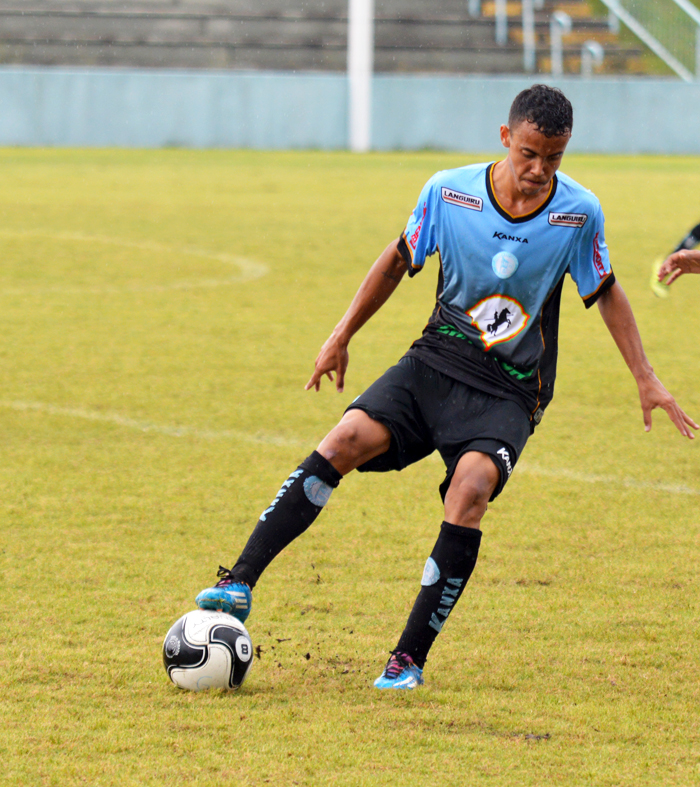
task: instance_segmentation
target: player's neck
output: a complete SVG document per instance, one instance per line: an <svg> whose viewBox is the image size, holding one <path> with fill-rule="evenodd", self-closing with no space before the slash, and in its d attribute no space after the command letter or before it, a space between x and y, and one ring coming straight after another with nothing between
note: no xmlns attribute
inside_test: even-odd
<svg viewBox="0 0 700 787"><path fill-rule="evenodd" d="M549 197L551 190L551 180L540 190L535 194L529 195L522 192L506 159L496 163L492 173L492 180L494 193L501 207L514 217L519 217L531 213L541 206Z"/></svg>

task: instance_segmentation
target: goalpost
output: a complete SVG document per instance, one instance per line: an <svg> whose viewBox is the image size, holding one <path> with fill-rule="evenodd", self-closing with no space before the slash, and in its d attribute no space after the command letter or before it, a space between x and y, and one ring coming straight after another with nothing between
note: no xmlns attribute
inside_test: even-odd
<svg viewBox="0 0 700 787"><path fill-rule="evenodd" d="M354 152L367 152L371 145L371 115L374 33L374 0L349 0L348 13L348 32L347 63L349 104L348 108L350 149Z"/></svg>

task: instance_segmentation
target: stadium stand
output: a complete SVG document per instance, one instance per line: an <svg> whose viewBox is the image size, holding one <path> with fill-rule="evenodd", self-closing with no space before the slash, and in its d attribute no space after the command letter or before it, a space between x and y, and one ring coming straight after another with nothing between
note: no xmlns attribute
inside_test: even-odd
<svg viewBox="0 0 700 787"><path fill-rule="evenodd" d="M337 71L346 69L347 0L20 0L0 0L0 63L17 64L191 68ZM508 42L500 47L495 42L495 2L484 0L479 17L470 16L467 0L376 0L375 69L380 72L470 73L521 73L523 69L521 2L507 2ZM593 17L587 0L545 0L543 9L536 12L537 71L549 72L549 19L554 10L563 10L573 18L573 32L564 38L564 71L577 72L580 68L581 44L589 39L600 42L606 50L602 69L609 73L634 73L643 70L640 49L621 44L604 19Z"/></svg>

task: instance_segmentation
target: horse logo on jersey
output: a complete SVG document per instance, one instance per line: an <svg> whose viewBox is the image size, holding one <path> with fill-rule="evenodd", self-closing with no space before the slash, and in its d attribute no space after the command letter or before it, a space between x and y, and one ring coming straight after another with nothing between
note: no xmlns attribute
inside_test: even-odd
<svg viewBox="0 0 700 787"><path fill-rule="evenodd" d="M473 324L481 333L481 339L486 350L497 344L509 341L525 329L530 319L530 315L526 313L523 307L517 300L505 295L494 295L483 299L466 311Z"/></svg>
<svg viewBox="0 0 700 787"><path fill-rule="evenodd" d="M510 319L511 314L510 310L506 307L499 313L497 310L494 314L494 319L493 323L487 325L487 330L490 336L495 336L498 331L499 327L505 323L510 327L512 323Z"/></svg>

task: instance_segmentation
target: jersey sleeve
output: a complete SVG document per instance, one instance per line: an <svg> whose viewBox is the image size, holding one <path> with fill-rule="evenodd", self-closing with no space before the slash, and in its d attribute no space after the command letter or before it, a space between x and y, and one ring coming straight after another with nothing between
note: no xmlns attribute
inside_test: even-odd
<svg viewBox="0 0 700 787"><path fill-rule="evenodd" d="M406 227L401 236L398 248L407 264L409 276L413 276L423 268L426 258L437 251L437 203L435 199L435 189L434 177L426 183L421 192L416 207L409 217Z"/></svg>
<svg viewBox="0 0 700 787"><path fill-rule="evenodd" d="M583 300L586 308L590 308L605 291L616 281L611 266L604 231L604 216L600 206L597 202L585 225L581 229L581 234L574 248L569 267L569 271L577 286L579 294Z"/></svg>

